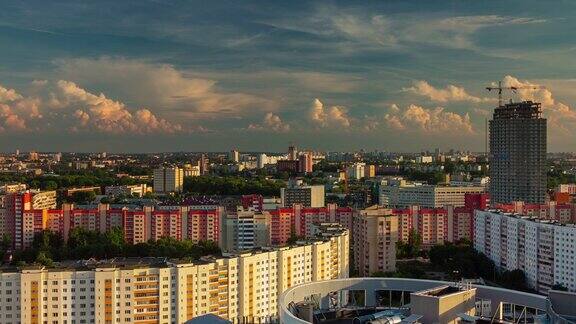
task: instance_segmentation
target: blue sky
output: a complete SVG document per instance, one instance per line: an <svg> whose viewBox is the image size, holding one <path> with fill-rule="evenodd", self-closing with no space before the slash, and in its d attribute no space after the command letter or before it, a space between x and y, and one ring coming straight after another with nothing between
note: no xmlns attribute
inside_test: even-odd
<svg viewBox="0 0 576 324"><path fill-rule="evenodd" d="M572 151L574 146L576 65L574 59L576 52L576 1L321 1L14 1L0 0L0 144L3 150L23 149L75 151L166 151L227 150L235 147L244 150L282 150L291 142L312 149L415 151L437 147L482 150L484 146L484 122L495 102L495 95L483 89L492 82L503 79L507 85L535 87L512 96L516 99L542 100L549 127L549 151Z"/></svg>

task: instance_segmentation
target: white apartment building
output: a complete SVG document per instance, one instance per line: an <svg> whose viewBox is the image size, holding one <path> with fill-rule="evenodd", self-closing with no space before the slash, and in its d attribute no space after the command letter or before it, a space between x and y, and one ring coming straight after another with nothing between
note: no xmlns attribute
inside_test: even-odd
<svg viewBox="0 0 576 324"><path fill-rule="evenodd" d="M466 193L482 193L486 191L486 188L482 186L456 186L434 185L423 184L414 182L409 182L403 179L396 179L394 180L384 181L380 187L379 198L379 205L390 207L397 207L401 208L415 205L428 208L435 208L444 207L449 205L457 207L464 206Z"/></svg>
<svg viewBox="0 0 576 324"><path fill-rule="evenodd" d="M237 251L250 250L259 247L270 245L270 232L271 216L269 212L258 213L252 210L245 210L239 209L236 213L227 215L224 222L223 243L222 248L226 251Z"/></svg>
<svg viewBox="0 0 576 324"><path fill-rule="evenodd" d="M565 225L555 222L491 210L492 211L475 211L474 220L474 248L489 257L499 268L510 271L517 269L524 271L528 284L541 293L545 293L556 284L562 285L570 291L576 291L576 225L571 224Z"/></svg>
<svg viewBox="0 0 576 324"><path fill-rule="evenodd" d="M183 169L176 167L161 167L153 170L153 184L154 192L161 193L182 192L183 188L183 180L184 174Z"/></svg>
<svg viewBox="0 0 576 324"><path fill-rule="evenodd" d="M7 271L0 273L0 323L6 324L29 323L63 323L67 324L96 323L128 323L133 324L156 323L166 324L183 323L192 318L206 314L213 314L237 323L266 323L277 322L278 316L277 302L280 294L294 285L315 281L348 277L348 254L341 251L348 251L348 231L343 231L339 234L298 246L234 255L191 263L174 262L163 260L134 259L116 260L112 263L84 264L76 262L49 270L42 267L33 267L14 272Z"/></svg>

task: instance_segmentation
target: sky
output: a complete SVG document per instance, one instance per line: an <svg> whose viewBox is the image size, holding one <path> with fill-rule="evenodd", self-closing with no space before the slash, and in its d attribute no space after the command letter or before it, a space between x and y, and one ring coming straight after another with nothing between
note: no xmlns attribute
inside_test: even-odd
<svg viewBox="0 0 576 324"><path fill-rule="evenodd" d="M541 101L548 124L548 152L575 151L576 134L576 63L576 1L507 0L463 1L396 0L378 1L183 1L161 0L118 1L0 0L0 150L143 152L178 151L225 151L235 148L246 151L282 151L291 143L303 148L322 150L378 150L407 152L438 148L484 151L485 123L497 101L497 94L484 89L500 80L507 86L526 87L515 93L505 92L504 99Z"/></svg>

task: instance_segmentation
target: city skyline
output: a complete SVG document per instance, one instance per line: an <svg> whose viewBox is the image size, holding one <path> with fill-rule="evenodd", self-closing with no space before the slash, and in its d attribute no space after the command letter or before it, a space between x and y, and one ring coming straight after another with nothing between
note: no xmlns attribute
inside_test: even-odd
<svg viewBox="0 0 576 324"><path fill-rule="evenodd" d="M143 152L174 151L227 151L234 147L242 151L283 151L289 142L320 150L341 151L361 149L416 152L428 148L485 151L485 121L497 104L496 94L487 92L484 88L501 79L505 86L535 85L546 88L518 90L518 94L505 93L505 98L540 101L549 124L548 143L549 152L572 151L576 116L572 103L576 98L572 91L575 69L571 63L574 23L569 19L576 10L576 4L562 3L550 6L534 1L503 5L494 1L473 4L450 1L432 5L424 2L368 2L358 6L337 1L321 4L306 2L280 4L264 2L207 4L172 1L73 3L7 1L0 17L2 68L0 72L0 145L3 150Z"/></svg>

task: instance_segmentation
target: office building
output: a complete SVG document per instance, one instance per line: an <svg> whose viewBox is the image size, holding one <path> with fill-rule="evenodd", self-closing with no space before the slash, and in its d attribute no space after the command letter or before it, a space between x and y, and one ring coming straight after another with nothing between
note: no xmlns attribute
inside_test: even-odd
<svg viewBox="0 0 576 324"><path fill-rule="evenodd" d="M474 217L474 248L485 255L493 261L497 267L503 270L512 270L521 269L525 274L527 283L532 288L542 293L546 293L555 285L560 285L573 292L576 290L576 228L573 224L565 225L552 221L502 212L494 210L482 211L476 210Z"/></svg>
<svg viewBox="0 0 576 324"><path fill-rule="evenodd" d="M285 188L281 188L281 193L282 205L285 207L290 207L295 204L299 204L305 207L324 207L325 203L325 189L323 185L314 185L310 186L304 185L300 183L291 183Z"/></svg>
<svg viewBox="0 0 576 324"><path fill-rule="evenodd" d="M403 179L391 179L385 181L380 185L379 198L379 205L383 206L404 208L410 206L415 205L427 208L437 208L452 205L450 206L460 207L465 205L465 195L473 193L481 193L485 192L485 188L481 186L460 186L438 185L432 185L410 182Z"/></svg>
<svg viewBox="0 0 576 324"><path fill-rule="evenodd" d="M353 245L354 265L360 276L369 276L376 272L392 272L396 270L396 244L398 241L398 216L393 214L391 209L382 208L374 206L360 211L353 218Z"/></svg>
<svg viewBox="0 0 576 324"><path fill-rule="evenodd" d="M182 192L183 188L183 178L184 176L183 169L176 167L161 167L154 170L153 175L153 184L154 192L159 193L163 193Z"/></svg>
<svg viewBox="0 0 576 324"><path fill-rule="evenodd" d="M492 119L489 124L490 130L490 192L492 204L522 201L529 203L544 203L546 199L547 171L546 148L547 129L546 120L541 116L542 112L541 104L529 101L506 104L495 109Z"/></svg>

